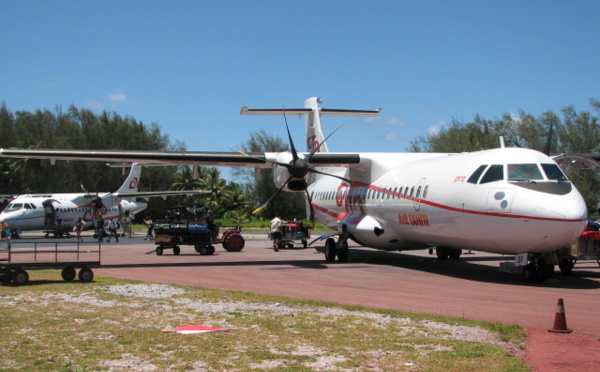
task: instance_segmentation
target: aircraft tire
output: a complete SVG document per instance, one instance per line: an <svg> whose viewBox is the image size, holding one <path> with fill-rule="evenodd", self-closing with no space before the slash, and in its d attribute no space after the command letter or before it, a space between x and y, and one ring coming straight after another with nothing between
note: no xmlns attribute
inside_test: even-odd
<svg viewBox="0 0 600 372"><path fill-rule="evenodd" d="M325 243L325 258L327 262L335 262L336 250L335 244L336 246L335 240L332 238L328 238Z"/></svg>
<svg viewBox="0 0 600 372"><path fill-rule="evenodd" d="M436 247L436 254L438 259L441 260L445 260L449 258L449 254L448 249L447 247L438 246L440 247Z"/></svg>
<svg viewBox="0 0 600 372"><path fill-rule="evenodd" d="M181 250L179 246L174 246L173 249L173 254L175 255L179 255Z"/></svg>
<svg viewBox="0 0 600 372"><path fill-rule="evenodd" d="M76 271L74 267L72 266L67 266L63 268L61 274L63 280L67 282L70 282L74 280L76 276Z"/></svg>
<svg viewBox="0 0 600 372"><path fill-rule="evenodd" d="M459 259L462 253L462 249L449 248L445 248L448 250L448 255L450 259L455 260Z"/></svg>
<svg viewBox="0 0 600 372"><path fill-rule="evenodd" d="M339 249L337 252L338 261L343 262L347 262L349 254L349 252L348 245L347 240Z"/></svg>
<svg viewBox="0 0 600 372"><path fill-rule="evenodd" d="M575 260L571 258L567 259L561 259L559 262L559 268L562 274L566 276L572 275L572 271L575 264Z"/></svg>
<svg viewBox="0 0 600 372"><path fill-rule="evenodd" d="M17 285L23 285L27 284L29 280L29 276L27 272L25 270L19 269L13 273L13 282Z"/></svg>
<svg viewBox="0 0 600 372"><path fill-rule="evenodd" d="M79 275L78 276L80 281L83 282L90 282L93 280L94 276L93 271L90 269L86 267L84 267L79 271Z"/></svg>
<svg viewBox="0 0 600 372"><path fill-rule="evenodd" d="M541 274L534 264L530 263L531 264L526 265L523 270L523 277L526 283L534 283L539 282L543 279Z"/></svg>

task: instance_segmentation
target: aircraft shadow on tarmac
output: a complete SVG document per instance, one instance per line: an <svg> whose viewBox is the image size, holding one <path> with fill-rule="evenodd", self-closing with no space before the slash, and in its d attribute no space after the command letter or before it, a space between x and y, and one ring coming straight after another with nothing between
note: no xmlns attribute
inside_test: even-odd
<svg viewBox="0 0 600 372"><path fill-rule="evenodd" d="M205 262L173 262L129 263L101 265L102 268L128 268L177 267L224 267L265 266L274 269L288 269L292 266L298 269L320 269L349 268L356 269L365 268L371 265L383 265L424 272L461 279L481 282L511 285L579 289L600 289L600 272L596 270L579 270L576 264L572 275L568 276L562 275L557 269L552 280L536 284L525 283L521 275L502 273L499 269L499 262L512 260L512 257L488 256L477 251L477 255L463 255L459 260L440 260L434 255L428 256L408 254L396 252L383 252L357 247L351 247L349 258L346 263L332 262L326 262L321 254L317 253L314 259L292 259L264 260L232 261L227 260L219 261L212 260ZM220 255L239 254L235 252L223 252L217 251L215 259ZM185 259L186 256L198 258L198 254L181 254L177 256ZM497 265L489 265L495 261Z"/></svg>

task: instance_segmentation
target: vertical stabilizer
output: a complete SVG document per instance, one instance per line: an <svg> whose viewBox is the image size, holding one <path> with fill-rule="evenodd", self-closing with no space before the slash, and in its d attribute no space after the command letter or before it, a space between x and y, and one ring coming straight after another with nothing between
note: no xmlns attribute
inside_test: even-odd
<svg viewBox="0 0 600 372"><path fill-rule="evenodd" d="M138 190L141 174L142 164L138 163L132 163L130 172L128 176L122 185L117 191L117 194L121 193L125 193L138 192Z"/></svg>
<svg viewBox="0 0 600 372"><path fill-rule="evenodd" d="M315 148L319 147L318 152L328 152L328 148L326 143L323 142L325 138L322 131L320 116L320 109L319 107L322 102L318 97L313 97L305 100L305 108L312 110L306 115L306 125L307 147L307 152L312 152Z"/></svg>

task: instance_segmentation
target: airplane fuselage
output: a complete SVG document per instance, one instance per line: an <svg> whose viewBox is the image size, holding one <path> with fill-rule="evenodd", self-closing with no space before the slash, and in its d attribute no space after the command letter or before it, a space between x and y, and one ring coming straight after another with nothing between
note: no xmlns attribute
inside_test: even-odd
<svg viewBox="0 0 600 372"><path fill-rule="evenodd" d="M0 220L5 220L12 230L21 231L39 230L59 227L65 229L72 228L80 217L84 223L84 229L92 228L92 222L101 218L107 220L119 217L122 212L136 213L145 209L147 204L138 202L132 202L125 200L120 201L110 193L100 194L104 207L97 209L94 204L90 202L90 197L85 194L54 194L30 196L25 195L14 198L0 215ZM48 223L48 210L42 203L51 204L53 209L52 223Z"/></svg>
<svg viewBox="0 0 600 372"><path fill-rule="evenodd" d="M317 220L335 230L349 232L352 239L365 246L386 250L418 249L429 246L443 246L461 249L471 249L504 254L552 252L574 241L586 227L587 211L584 200L571 182L567 180L552 159L536 151L526 149L503 148L463 154L361 153L361 162L358 166L318 168L348 178L353 182L348 183L332 177L316 176L309 189Z"/></svg>

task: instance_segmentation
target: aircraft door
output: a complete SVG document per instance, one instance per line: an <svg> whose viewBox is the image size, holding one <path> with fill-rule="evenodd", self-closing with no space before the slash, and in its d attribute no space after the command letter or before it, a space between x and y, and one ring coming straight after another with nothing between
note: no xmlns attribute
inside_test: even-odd
<svg viewBox="0 0 600 372"><path fill-rule="evenodd" d="M42 205L44 209L45 216L44 225L53 225L55 224L56 216L56 210L54 206L53 205L54 200L52 199L48 199L44 201L43 200Z"/></svg>
<svg viewBox="0 0 600 372"><path fill-rule="evenodd" d="M421 198L423 195L423 191L425 186L426 180L425 176L424 178L421 178L415 191L415 194L413 200L414 210L419 212L420 208L420 204Z"/></svg>

